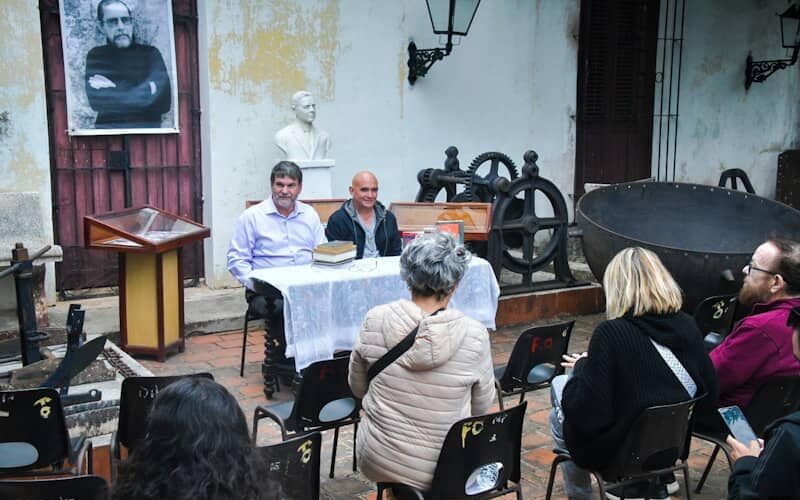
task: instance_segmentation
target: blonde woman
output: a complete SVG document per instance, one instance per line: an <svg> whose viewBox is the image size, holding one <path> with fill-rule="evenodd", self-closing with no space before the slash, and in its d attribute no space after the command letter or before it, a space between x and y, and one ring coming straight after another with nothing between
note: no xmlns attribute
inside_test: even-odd
<svg viewBox="0 0 800 500"><path fill-rule="evenodd" d="M634 247L621 250L606 267L603 281L608 320L599 324L593 333L587 353L565 356L562 366L574 369L565 386L554 382L553 405L550 421L556 447L568 449L574 461L562 464L566 492L570 500L591 498L590 475L583 469L601 469L621 444L634 421L645 408L656 405L673 404L705 393L704 405L717 400L718 386L713 366L703 346L701 334L692 318L680 311L682 300L680 288L655 253L642 248ZM658 494L649 498L668 498L667 490L676 491L677 485L671 477L661 483ZM625 498L629 499L646 496L640 490L646 484L625 488ZM611 491L608 498L619 498L622 492Z"/></svg>

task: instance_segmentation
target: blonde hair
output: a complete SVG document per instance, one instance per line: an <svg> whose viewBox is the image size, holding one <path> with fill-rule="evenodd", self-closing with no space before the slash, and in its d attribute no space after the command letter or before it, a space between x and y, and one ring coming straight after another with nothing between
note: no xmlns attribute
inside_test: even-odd
<svg viewBox="0 0 800 500"><path fill-rule="evenodd" d="M665 314L677 312L682 307L682 294L679 286L656 254L649 250L639 247L631 247L622 250L611 260L606 268L603 280L606 302L606 314L609 319L614 319L630 313L635 317L648 313Z"/></svg>

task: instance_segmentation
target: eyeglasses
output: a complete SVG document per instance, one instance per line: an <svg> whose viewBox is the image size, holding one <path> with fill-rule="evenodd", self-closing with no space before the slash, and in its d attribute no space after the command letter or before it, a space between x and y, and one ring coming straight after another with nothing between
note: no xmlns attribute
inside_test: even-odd
<svg viewBox="0 0 800 500"><path fill-rule="evenodd" d="M752 263L748 263L744 268L743 270L745 275L750 275L751 271L754 270L759 271L775 276L779 275L779 273L774 272L754 266L753 267Z"/></svg>
<svg viewBox="0 0 800 500"><path fill-rule="evenodd" d="M104 25L109 28L114 27L120 25L128 26L132 24L132 18L129 16L124 16L122 17L107 18L103 20Z"/></svg>

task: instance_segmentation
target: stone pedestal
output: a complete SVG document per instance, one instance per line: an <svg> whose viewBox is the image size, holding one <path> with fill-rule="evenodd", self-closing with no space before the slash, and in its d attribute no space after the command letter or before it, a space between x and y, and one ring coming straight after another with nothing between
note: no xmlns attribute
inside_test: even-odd
<svg viewBox="0 0 800 500"><path fill-rule="evenodd" d="M324 159L322 160L291 160L295 163L302 169L303 175L303 186L300 198L301 200L328 199L333 197L332 192L332 169L335 165L335 161L330 159Z"/></svg>
<svg viewBox="0 0 800 500"><path fill-rule="evenodd" d="M45 232L39 194L35 192L8 192L0 194L0 270L11 266L12 250L17 242L23 243L31 255L47 244L52 244L52 235ZM43 286L46 297L47 303L55 303L56 297L56 291L54 263L62 260L62 248L57 245L52 245L51 249L34 262L35 267L43 264L46 268L43 280ZM15 311L16 306L14 278L10 276L0 281L0 311Z"/></svg>

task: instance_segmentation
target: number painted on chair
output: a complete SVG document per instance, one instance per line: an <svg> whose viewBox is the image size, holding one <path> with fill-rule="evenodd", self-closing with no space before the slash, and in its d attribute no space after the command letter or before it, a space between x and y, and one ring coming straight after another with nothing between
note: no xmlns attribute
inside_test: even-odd
<svg viewBox="0 0 800 500"><path fill-rule="evenodd" d="M530 352L536 352L540 345L541 338L537 336L532 338L531 344L531 348ZM553 338L549 337L544 340L543 348L548 349L552 348L553 342Z"/></svg>
<svg viewBox="0 0 800 500"><path fill-rule="evenodd" d="M137 397L140 399L155 399L159 392L160 388L157 386L151 387L143 386L139 386L137 393Z"/></svg>
<svg viewBox="0 0 800 500"><path fill-rule="evenodd" d="M713 311L712 318L717 319L721 318L725 313L727 309L725 306L726 300L720 300L712 305Z"/></svg>
<svg viewBox="0 0 800 500"><path fill-rule="evenodd" d="M52 398L45 396L34 402L33 406L41 406L39 412L41 417L45 419L49 418L52 409L50 405Z"/></svg>
<svg viewBox="0 0 800 500"><path fill-rule="evenodd" d="M301 453L301 460L304 464L309 462L312 457L312 440L305 440L300 446L297 451Z"/></svg>
<svg viewBox="0 0 800 500"><path fill-rule="evenodd" d="M471 433L474 436L476 436L482 432L484 425L483 421L477 420L479 421L475 421L465 422L462 426L462 448L465 448L465 444L467 436Z"/></svg>

